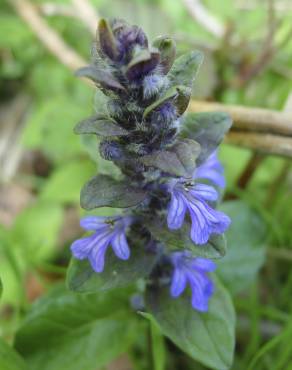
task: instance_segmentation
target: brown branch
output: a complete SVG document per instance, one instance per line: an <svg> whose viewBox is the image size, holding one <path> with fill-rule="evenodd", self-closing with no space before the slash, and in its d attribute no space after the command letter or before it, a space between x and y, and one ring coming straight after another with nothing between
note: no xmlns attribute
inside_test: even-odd
<svg viewBox="0 0 292 370"><path fill-rule="evenodd" d="M65 43L61 37L55 32L39 14L36 7L27 0L9 0L9 2L22 19L28 24L35 34L51 53L57 57L61 62L71 70L75 70L86 64L86 61Z"/></svg>
<svg viewBox="0 0 292 370"><path fill-rule="evenodd" d="M258 167L263 161L265 157L261 154L257 152L254 152L247 163L243 171L240 175L237 181L237 185L239 189L245 189L247 186L252 177L256 171Z"/></svg>
<svg viewBox="0 0 292 370"><path fill-rule="evenodd" d="M292 158L292 137L286 137L268 134L253 133L243 132L245 131L239 132L232 131L226 136L225 143L234 145L250 149L265 154L277 155Z"/></svg>
<svg viewBox="0 0 292 370"><path fill-rule="evenodd" d="M45 16L60 16L76 18L76 12L73 6L62 4L57 4L50 2L46 2L48 3L43 3L38 5L38 9L41 14Z"/></svg>
<svg viewBox="0 0 292 370"><path fill-rule="evenodd" d="M246 107L234 105L226 105L218 103L214 103L192 100L189 106L189 112L216 111L220 111L229 113L233 120L233 124L232 129L235 130L249 131L254 132L270 134L274 134L292 137L292 112L281 112L267 109Z"/></svg>
<svg viewBox="0 0 292 370"><path fill-rule="evenodd" d="M249 82L249 81L263 71L271 61L276 53L276 49L273 44L274 44L274 39L276 30L278 23L275 17L274 0L267 0L268 6L267 29L267 34L265 39L263 43L262 49L258 56L257 60L251 65L246 68L242 71L238 81L236 83L240 86L242 86Z"/></svg>
<svg viewBox="0 0 292 370"><path fill-rule="evenodd" d="M202 26L206 30L214 36L218 38L222 38L225 33L225 26L215 17L207 10L200 0L182 0L185 6L192 18Z"/></svg>
<svg viewBox="0 0 292 370"><path fill-rule="evenodd" d="M99 17L97 11L88 0L72 0L72 2L77 12L76 13L93 35L95 35L97 26L97 21L98 23Z"/></svg>

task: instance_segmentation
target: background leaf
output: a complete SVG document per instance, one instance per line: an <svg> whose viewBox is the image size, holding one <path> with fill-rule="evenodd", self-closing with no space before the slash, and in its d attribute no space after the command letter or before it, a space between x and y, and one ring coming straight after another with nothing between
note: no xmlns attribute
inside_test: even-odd
<svg viewBox="0 0 292 370"><path fill-rule="evenodd" d="M144 312L140 312L140 314L144 317L149 320L151 336L152 352L154 368L153 370L164 370L166 366L166 352L164 340L161 330L159 326L151 314Z"/></svg>
<svg viewBox="0 0 292 370"><path fill-rule="evenodd" d="M47 181L41 191L40 198L47 201L51 201L60 203L65 204L75 204L79 203L80 193L80 189L91 175L96 171L96 167L93 163L86 160L78 159L64 165L59 166L52 174Z"/></svg>
<svg viewBox="0 0 292 370"><path fill-rule="evenodd" d="M67 370L95 370L101 368L121 353L127 350L133 341L137 333L136 321L129 311L127 295L120 291L116 291L112 294L84 295L69 292L60 286L35 303L16 335L15 347L25 358L31 370L54 370L58 369Z"/></svg>
<svg viewBox="0 0 292 370"><path fill-rule="evenodd" d="M226 286L234 293L239 292L248 287L254 280L265 259L266 227L265 223L257 213L245 203L241 201L229 201L221 205L220 209L230 217L232 221L230 228L226 231L226 236L228 244L228 251L224 259L218 263L218 267L217 272Z"/></svg>
<svg viewBox="0 0 292 370"><path fill-rule="evenodd" d="M3 370L28 370L28 368L25 363L24 361L18 353L12 348L2 339L0 337L0 369Z"/></svg>

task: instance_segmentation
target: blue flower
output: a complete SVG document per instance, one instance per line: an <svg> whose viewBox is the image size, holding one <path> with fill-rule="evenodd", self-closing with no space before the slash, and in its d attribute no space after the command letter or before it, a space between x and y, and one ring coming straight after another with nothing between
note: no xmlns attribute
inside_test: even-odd
<svg viewBox="0 0 292 370"><path fill-rule="evenodd" d="M167 221L169 229L177 229L181 228L185 218L186 211L188 210L190 215L192 224L190 237L195 244L206 244L211 234L222 234L227 229L230 224L230 220L228 216L223 213L212 208L207 202L217 201L218 194L213 187L205 184L200 184L188 183L184 180L180 180L174 180L169 183L168 190L171 194L171 200L168 209Z"/></svg>
<svg viewBox="0 0 292 370"><path fill-rule="evenodd" d="M132 221L132 217L110 217L88 216L81 219L80 224L86 231L95 231L92 235L75 241L71 246L71 252L75 258L81 260L88 259L94 271L99 273L103 271L104 267L105 254L109 245L111 245L116 256L123 260L127 260L130 255L130 250L126 238L126 230Z"/></svg>
<svg viewBox="0 0 292 370"><path fill-rule="evenodd" d="M208 259L202 258L200 257L192 258L189 252L185 251L186 252L176 252L171 255L171 260L174 267L173 275L172 276L170 292L172 297L177 297L182 294L188 284L190 285L192 296L192 307L198 311L205 312L208 310L208 302L214 291L214 285L212 281L208 276L207 273L215 270L216 266L214 262Z"/></svg>
<svg viewBox="0 0 292 370"><path fill-rule="evenodd" d="M225 186L224 169L217 157L217 151L214 151L203 164L196 169L193 176L194 179L206 179L211 182L215 185L221 188L224 188Z"/></svg>

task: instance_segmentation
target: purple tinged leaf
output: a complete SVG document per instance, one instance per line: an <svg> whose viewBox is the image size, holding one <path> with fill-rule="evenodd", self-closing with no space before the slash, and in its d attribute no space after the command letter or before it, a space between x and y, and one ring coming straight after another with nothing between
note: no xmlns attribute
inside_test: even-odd
<svg viewBox="0 0 292 370"><path fill-rule="evenodd" d="M126 75L129 80L135 80L140 79L154 70L154 68L158 65L160 58L160 54L158 51L154 51L150 52L149 50L145 49L143 49L138 52L132 59L128 65L126 71Z"/></svg>
<svg viewBox="0 0 292 370"><path fill-rule="evenodd" d="M81 77L85 77L90 79L103 89L106 89L111 90L115 92L124 92L125 88L120 84L110 72L102 69L100 69L96 66L91 65L79 69L76 73L76 76Z"/></svg>
<svg viewBox="0 0 292 370"><path fill-rule="evenodd" d="M141 158L141 162L147 166L152 166L158 168L164 172L178 176L187 178L191 178L195 169L196 163L196 158L198 157L200 150L200 145L194 141L190 139L185 139L179 141L172 147L167 150L163 151L157 151L150 155L147 155Z"/></svg>
<svg viewBox="0 0 292 370"><path fill-rule="evenodd" d="M99 114L84 120L80 122L75 126L74 131L77 134L95 134L101 136L125 136L129 134L129 132L121 127L112 119L108 117Z"/></svg>
<svg viewBox="0 0 292 370"><path fill-rule="evenodd" d="M93 178L82 188L81 193L80 199L82 208L89 210L100 207L105 207L126 208L134 206L142 202L146 198L147 194L144 190L134 187L130 185L125 181L119 181L115 180L109 176L105 175L98 175Z"/></svg>
<svg viewBox="0 0 292 370"><path fill-rule="evenodd" d="M106 19L101 19L99 22L97 32L97 41L103 54L104 54L114 61L119 59L120 55L116 39L115 38L112 30L109 24Z"/></svg>

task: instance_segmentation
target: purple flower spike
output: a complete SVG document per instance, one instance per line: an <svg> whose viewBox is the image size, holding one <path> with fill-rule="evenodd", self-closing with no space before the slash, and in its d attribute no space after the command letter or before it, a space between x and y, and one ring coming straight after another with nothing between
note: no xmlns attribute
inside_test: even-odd
<svg viewBox="0 0 292 370"><path fill-rule="evenodd" d="M104 266L105 254L109 245L111 245L116 256L123 260L127 260L130 255L130 250L126 238L126 230L132 221L132 217L110 217L88 216L81 219L80 224L86 231L95 231L91 236L76 240L71 246L71 252L76 259L82 260L87 259L89 260L94 271L98 273L103 272Z"/></svg>
<svg viewBox="0 0 292 370"><path fill-rule="evenodd" d="M182 294L188 284L189 284L192 292L192 307L200 312L204 312L208 311L208 302L214 291L214 285L212 281L208 276L207 273L215 270L216 266L214 262L208 259L202 258L200 257L192 258L189 252L185 251L186 252L176 252L172 254L171 259L174 269L171 282L171 289L170 287L171 296L175 298Z"/></svg>
<svg viewBox="0 0 292 370"><path fill-rule="evenodd" d="M203 164L196 169L193 178L196 179L206 179L213 183L215 185L221 188L225 188L224 168L220 162L217 157L217 151L214 151Z"/></svg>
<svg viewBox="0 0 292 370"><path fill-rule="evenodd" d="M179 180L170 185L168 189L171 194L171 199L168 210L167 222L170 229L179 229L183 224L186 212L188 210L192 221L191 236L192 241L197 244L206 244L211 234L222 234L227 229L230 224L230 220L228 216L223 213L212 208L208 203L217 200L218 195L215 189L209 185L201 184L187 184Z"/></svg>

